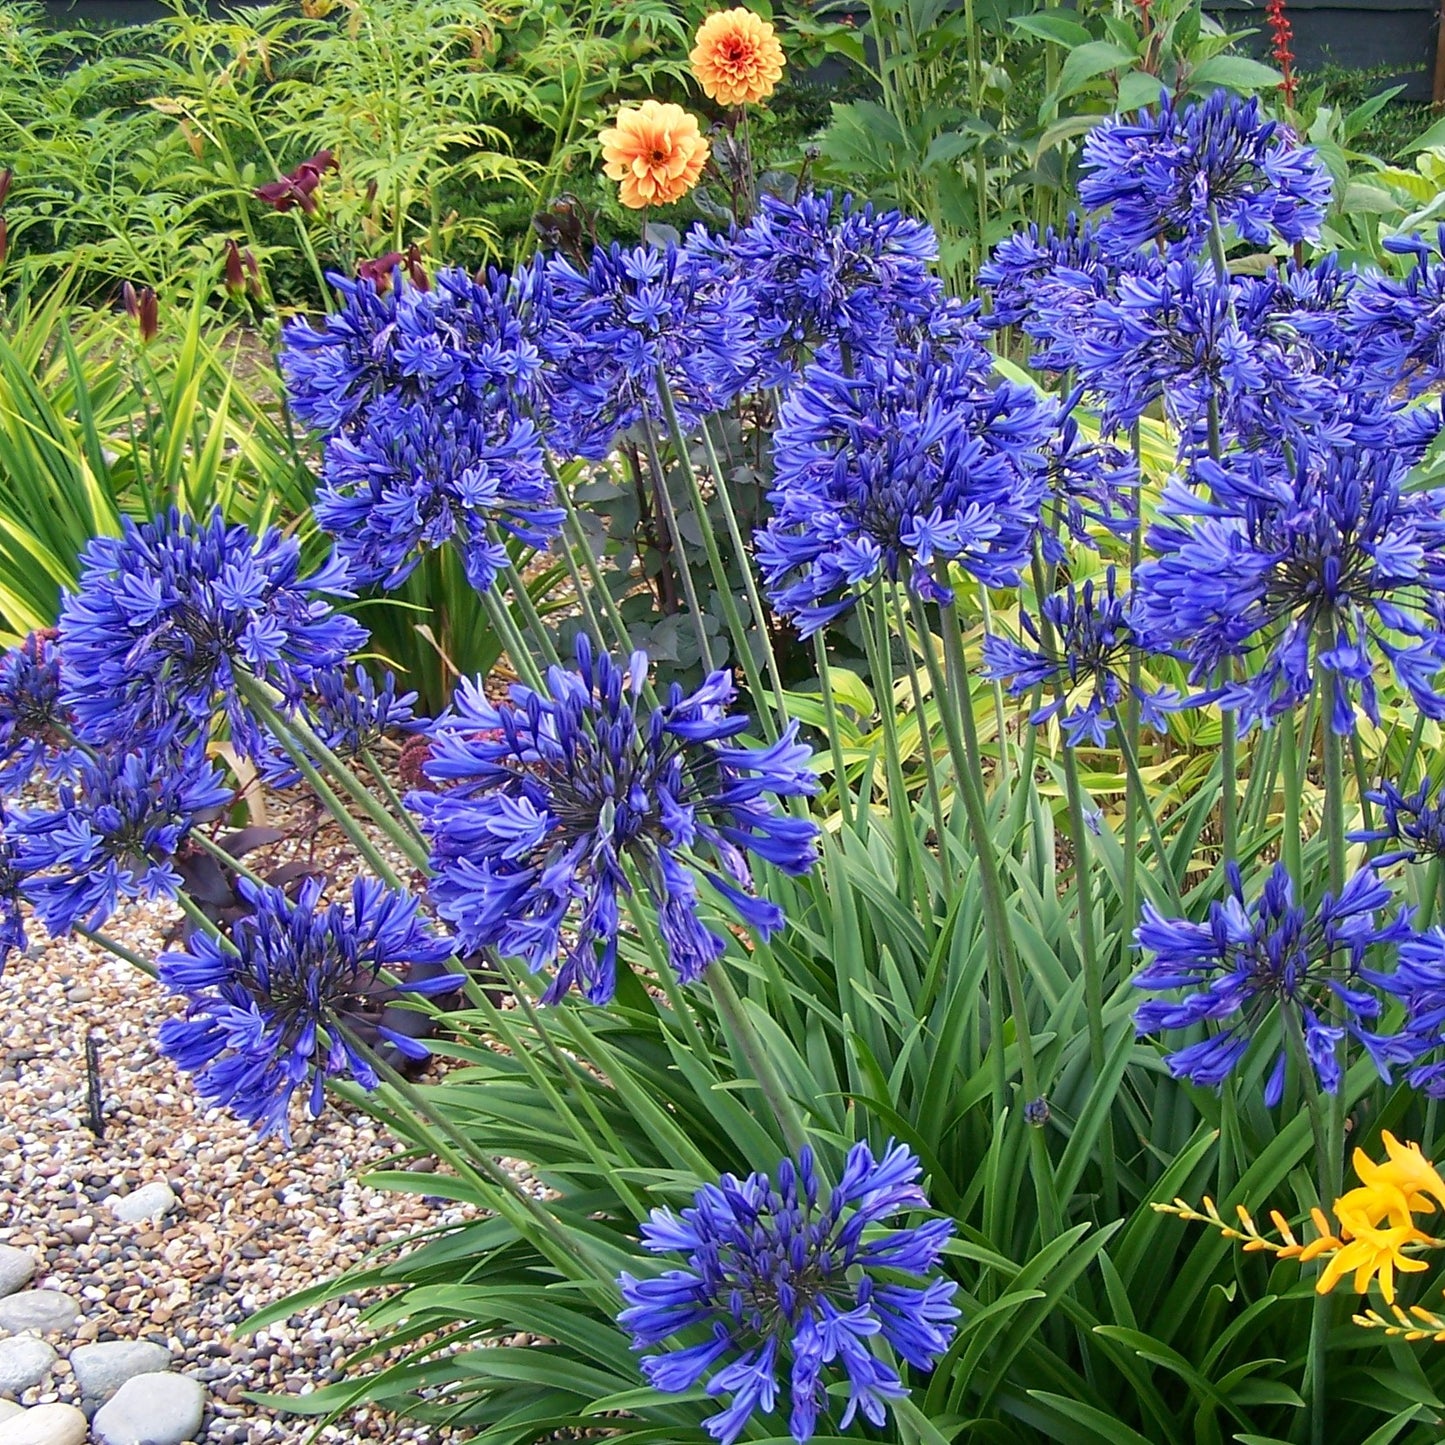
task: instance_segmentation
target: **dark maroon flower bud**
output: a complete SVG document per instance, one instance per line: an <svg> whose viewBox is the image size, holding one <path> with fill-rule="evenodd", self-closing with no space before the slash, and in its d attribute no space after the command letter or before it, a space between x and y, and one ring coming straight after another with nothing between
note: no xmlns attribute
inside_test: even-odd
<svg viewBox="0 0 1445 1445"><path fill-rule="evenodd" d="M386 295L391 289L394 269L406 259L400 252L390 251L379 257L361 262L357 268L357 277L371 282L378 295Z"/></svg>
<svg viewBox="0 0 1445 1445"><path fill-rule="evenodd" d="M8 255L8 226L4 216L0 214L0 268L3 268Z"/></svg>
<svg viewBox="0 0 1445 1445"><path fill-rule="evenodd" d="M122 285L122 300L125 311L133 318L137 318L139 314L139 304L137 294L131 282L127 281Z"/></svg>
<svg viewBox="0 0 1445 1445"><path fill-rule="evenodd" d="M337 169L337 162L333 152L324 149L301 163L291 172L271 183L255 188L252 195L280 212L286 212L298 204L306 214L313 214L317 207L313 195L325 173Z"/></svg>
<svg viewBox="0 0 1445 1445"><path fill-rule="evenodd" d="M418 246L413 242L406 254L406 264L408 277L415 288L422 292L429 292L431 288L431 280L423 265L421 253Z"/></svg>
<svg viewBox="0 0 1445 1445"><path fill-rule="evenodd" d="M252 296L259 299L263 294L263 285L258 263L251 250L247 249L241 253L247 277L247 288Z"/></svg>
<svg viewBox="0 0 1445 1445"><path fill-rule="evenodd" d="M3 207L8 196L13 178L13 171L8 167L0 171L0 207Z"/></svg>
<svg viewBox="0 0 1445 1445"><path fill-rule="evenodd" d="M148 343L158 332L158 299L154 290L148 286L141 288L139 292L128 280L122 286L122 298L126 313L137 321L142 341Z"/></svg>
<svg viewBox="0 0 1445 1445"><path fill-rule="evenodd" d="M369 207L374 204L378 193L378 182L374 179L368 182L365 191L365 203Z"/></svg>
<svg viewBox="0 0 1445 1445"><path fill-rule="evenodd" d="M228 293L234 298L238 298L246 289L246 275L239 247L234 239L227 239L225 248L224 281Z"/></svg>

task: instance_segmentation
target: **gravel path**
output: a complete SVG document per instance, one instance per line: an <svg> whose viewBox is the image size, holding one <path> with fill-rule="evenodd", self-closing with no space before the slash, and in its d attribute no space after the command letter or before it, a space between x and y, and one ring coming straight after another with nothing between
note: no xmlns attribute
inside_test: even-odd
<svg viewBox="0 0 1445 1445"><path fill-rule="evenodd" d="M26 1288L60 1290L81 1308L78 1325L46 1336L61 1354L41 1383L19 1393L19 1404L80 1403L81 1391L68 1357L72 1348L95 1340L145 1340L167 1347L174 1369L203 1383L209 1395L199 1445L302 1442L315 1426L303 1418L274 1415L241 1399L243 1391L303 1394L340 1377L343 1359L366 1339L356 1299L336 1301L245 1340L235 1328L251 1311L350 1267L377 1243L466 1216L464 1208L436 1198L382 1194L356 1183L357 1176L394 1153L392 1144L363 1116L331 1102L319 1122L296 1127L291 1150L275 1138L258 1144L248 1126L217 1110L203 1111L187 1080L157 1051L154 1026L174 1005L138 971L78 938L48 942L42 941L0 974L0 1244L33 1253L39 1269ZM466 1437L360 1410L320 1432L322 1441L446 1441ZM153 958L178 912L162 904L133 906L110 930L138 953ZM105 1199L162 1180L177 1199L165 1217L131 1224L117 1221ZM105 1101L105 1136L98 1141L86 1126L86 1036L96 1040Z"/></svg>

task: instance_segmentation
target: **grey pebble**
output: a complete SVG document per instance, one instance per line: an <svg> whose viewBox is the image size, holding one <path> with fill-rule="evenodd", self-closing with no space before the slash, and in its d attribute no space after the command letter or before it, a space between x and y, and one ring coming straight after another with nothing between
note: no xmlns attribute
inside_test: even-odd
<svg viewBox="0 0 1445 1445"><path fill-rule="evenodd" d="M43 1340L32 1334L18 1334L0 1341L0 1395L18 1396L43 1380L58 1357L56 1350Z"/></svg>
<svg viewBox="0 0 1445 1445"><path fill-rule="evenodd" d="M70 1363L84 1399L88 1404L98 1406L116 1394L127 1381L138 1375L166 1371L171 1363L171 1353L165 1347L145 1341L118 1340L76 1347L70 1354Z"/></svg>
<svg viewBox="0 0 1445 1445"><path fill-rule="evenodd" d="M30 1251L0 1244L0 1297L8 1296L22 1289L34 1275L39 1263Z"/></svg>
<svg viewBox="0 0 1445 1445"><path fill-rule="evenodd" d="M112 1195L103 1201L114 1217L125 1223L137 1223L159 1219L171 1211L180 1202L169 1184L163 1181L155 1181L138 1188L125 1195Z"/></svg>
<svg viewBox="0 0 1445 1445"><path fill-rule="evenodd" d="M96 1445L179 1445L194 1438L199 1433L207 1397L201 1385L185 1376L164 1372L152 1372L135 1376L122 1385L116 1395L97 1412L91 1425Z"/></svg>
<svg viewBox="0 0 1445 1445"><path fill-rule="evenodd" d="M39 1333L50 1333L70 1330L79 1318L80 1308L69 1296L53 1290L24 1290L0 1299L0 1328L16 1333L31 1331Z"/></svg>

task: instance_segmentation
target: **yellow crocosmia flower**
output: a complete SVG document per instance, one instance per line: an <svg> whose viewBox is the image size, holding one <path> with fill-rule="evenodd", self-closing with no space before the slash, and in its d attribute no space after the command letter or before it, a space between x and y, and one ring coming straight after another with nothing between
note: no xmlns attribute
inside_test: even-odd
<svg viewBox="0 0 1445 1445"><path fill-rule="evenodd" d="M1429 1237L1410 1227L1371 1228L1361 1223L1363 1233L1343 1244L1330 1255L1317 1281L1316 1288L1320 1294L1329 1293L1346 1274L1353 1272L1355 1293L1367 1294L1371 1278L1378 1276L1381 1291L1387 1303L1394 1303L1394 1272L1420 1272L1428 1267L1425 1261L1407 1256L1403 1252L1409 1245L1434 1243Z"/></svg>
<svg viewBox="0 0 1445 1445"><path fill-rule="evenodd" d="M1405 1196L1408 1210L1415 1213L1433 1213L1437 1204L1445 1208L1445 1181L1431 1163L1425 1159L1417 1144L1403 1144L1385 1130L1382 1135L1388 1159L1380 1163L1370 1160L1363 1150L1356 1149L1353 1158L1356 1173L1364 1187L1395 1188Z"/></svg>

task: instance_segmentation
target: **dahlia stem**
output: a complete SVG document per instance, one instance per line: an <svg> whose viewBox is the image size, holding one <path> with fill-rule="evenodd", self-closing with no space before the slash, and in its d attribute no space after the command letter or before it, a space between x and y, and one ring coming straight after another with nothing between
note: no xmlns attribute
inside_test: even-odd
<svg viewBox="0 0 1445 1445"><path fill-rule="evenodd" d="M687 604L692 614L702 661L707 674L717 671L694 579L684 551L684 543L667 483L655 426L649 412L644 408L641 420L649 466L652 473L656 498L669 536L671 561L681 583Z"/></svg>
<svg viewBox="0 0 1445 1445"><path fill-rule="evenodd" d="M747 1015L745 1007L723 960L717 960L707 968L705 976L720 1019L731 1032L782 1134L791 1155L796 1159L807 1139L807 1130L801 1115L772 1062L765 1045Z"/></svg>

